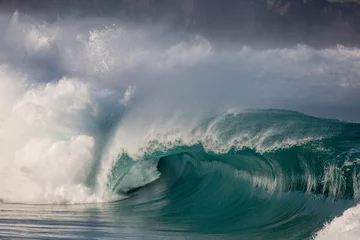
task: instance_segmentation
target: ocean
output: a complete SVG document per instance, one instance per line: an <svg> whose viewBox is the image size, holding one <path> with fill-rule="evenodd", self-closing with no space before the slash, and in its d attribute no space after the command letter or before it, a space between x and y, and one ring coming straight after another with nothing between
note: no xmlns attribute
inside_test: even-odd
<svg viewBox="0 0 360 240"><path fill-rule="evenodd" d="M360 49L340 45L318 49L304 44L281 48L255 48L245 45L219 49L206 37L196 34L180 38L171 34L166 26L136 26L111 17L61 18L55 21L44 21L34 16L16 11L10 14L0 13L0 96L0 239L358 239L360 232L360 150Z"/></svg>

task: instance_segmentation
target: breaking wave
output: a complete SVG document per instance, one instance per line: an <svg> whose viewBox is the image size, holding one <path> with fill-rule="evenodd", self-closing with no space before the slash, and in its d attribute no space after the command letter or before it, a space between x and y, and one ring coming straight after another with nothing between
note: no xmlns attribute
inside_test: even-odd
<svg viewBox="0 0 360 240"><path fill-rule="evenodd" d="M359 103L360 51L339 46L332 49L317 50L301 45L286 49L255 50L247 47L230 51L215 49L207 39L197 36L179 42L162 34L169 29L131 28L116 20L104 19L62 20L52 23L41 23L30 17L16 12L11 16L2 15L0 30L4 33L0 45L0 200L5 203L48 204L62 204L125 201L141 201L155 211L162 211L164 219L183 222L184 228L200 233L204 223L215 234L239 233L245 238L258 236L260 232L275 236L280 233L294 237L309 237L347 209L343 217L338 217L316 235L321 239L334 232L351 237L359 231L358 225L348 228L347 219L358 216L356 205L359 199L360 125L354 122L359 120ZM294 235L294 229L304 229L299 231Z"/></svg>

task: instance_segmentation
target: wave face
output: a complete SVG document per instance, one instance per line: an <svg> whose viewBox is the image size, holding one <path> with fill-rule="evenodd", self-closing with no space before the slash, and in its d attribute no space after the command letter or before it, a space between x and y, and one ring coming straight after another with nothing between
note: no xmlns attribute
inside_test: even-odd
<svg viewBox="0 0 360 240"><path fill-rule="evenodd" d="M102 214L117 219L130 215L142 220L135 219L132 228L145 229L160 235L197 237L201 234L210 238L261 239L265 237L293 239L317 237L325 239L335 231L340 236L355 236L360 225L352 225L350 231L347 223L349 216L358 216L360 149L359 103L360 51L339 46L335 48L318 50L302 45L293 48L258 50L246 47L229 51L215 49L210 41L200 36L194 36L179 42L167 28L132 27L116 20L107 18L67 19L49 23L41 21L34 17L16 12L11 15L1 14L0 72L0 200L5 204L67 204L108 203L109 209Z"/></svg>
<svg viewBox="0 0 360 240"><path fill-rule="evenodd" d="M185 139L161 135L156 139L147 143L141 150L142 154L131 160L127 153L121 154L113 168L110 176L109 187L113 192L128 193L131 197L127 201L140 201L154 213L161 215L162 220L166 219L174 224L181 223L180 230L200 233L223 234L235 234L242 239L260 239L267 235L273 238L300 239L308 238L327 221L358 201L359 197L359 181L358 177L360 150L359 136L360 125L316 118L294 112L273 110L247 111L240 113L230 113L208 118L191 130ZM148 161L152 162L161 174L159 179L144 188L134 192L126 184L133 181L126 178L152 171ZM153 179L159 175L155 171Z"/></svg>

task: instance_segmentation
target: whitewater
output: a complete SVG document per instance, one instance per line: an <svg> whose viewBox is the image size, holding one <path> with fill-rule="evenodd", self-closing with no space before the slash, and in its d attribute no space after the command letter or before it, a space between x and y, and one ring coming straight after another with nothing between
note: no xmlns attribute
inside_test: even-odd
<svg viewBox="0 0 360 240"><path fill-rule="evenodd" d="M127 238L144 239L195 239L200 237L214 239L359 239L360 229L360 171L360 93L360 49L340 46L323 49L314 49L305 45L275 49L256 49L244 46L227 49L216 47L205 37L198 35L175 37L167 26L134 26L113 18L59 19L49 23L17 11L12 14L0 14L0 96L0 237L18 239L29 237L42 238L90 239L100 237L110 239ZM53 233L51 227L65 224ZM93 235L80 235L88 231Z"/></svg>

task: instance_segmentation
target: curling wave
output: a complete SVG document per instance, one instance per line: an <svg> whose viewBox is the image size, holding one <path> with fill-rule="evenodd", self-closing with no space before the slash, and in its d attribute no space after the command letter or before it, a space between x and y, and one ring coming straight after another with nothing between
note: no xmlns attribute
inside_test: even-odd
<svg viewBox="0 0 360 240"><path fill-rule="evenodd" d="M244 172L237 173L251 182L254 187L262 187L271 192L277 190L283 191L302 190L307 193L313 192L336 198L344 198L357 199L359 194L357 174L360 154L360 143L356 141L359 137L360 126L356 124L320 119L294 112L277 110L256 110L237 113L228 113L206 119L190 131L187 136L182 135L187 131L183 129L162 135L157 135L156 139L150 140L138 150L139 152L133 158L123 149L111 172L109 186L112 191L116 191L121 178L126 176L126 168L130 169L135 164L149 160L158 163L153 159L160 159L187 153L195 159L206 161L223 163Z"/></svg>
<svg viewBox="0 0 360 240"><path fill-rule="evenodd" d="M108 186L112 191L130 195L129 201L138 201L155 215L160 211L173 222L183 222L182 230L209 233L209 228L212 234L227 234L237 232L243 239L260 237L264 234L274 237L285 237L289 239L305 239L322 227L324 222L339 214L345 209L357 203L359 199L359 190L360 145L359 141L360 125L331 120L320 119L290 111L270 110L236 112L208 118L192 129L186 137L174 137L187 131L182 130L178 133L174 132L158 136L156 140L147 142L133 158L124 150L118 157L109 176ZM142 181L140 185L129 187L129 183L134 184L134 175L138 179L147 175L147 181ZM149 183L143 189L137 189Z"/></svg>

